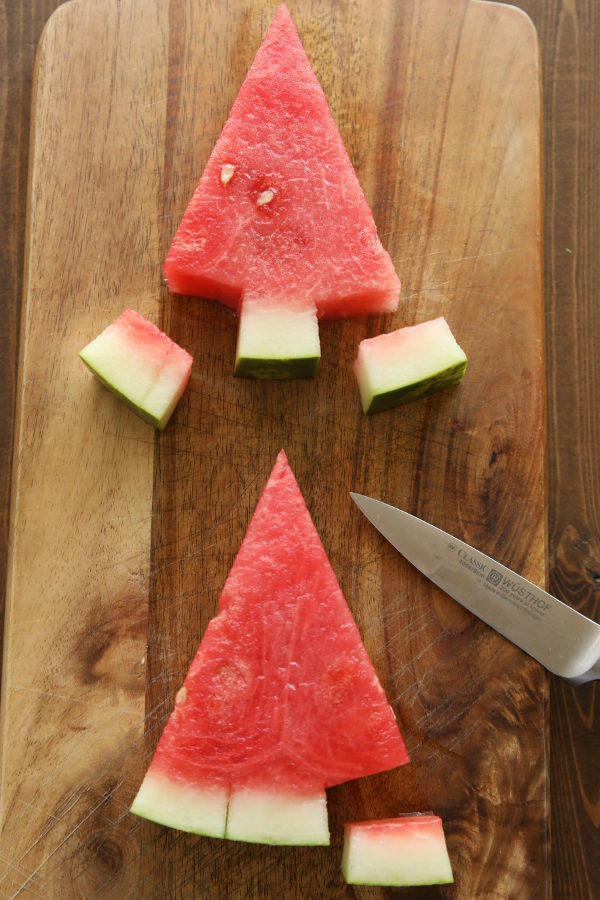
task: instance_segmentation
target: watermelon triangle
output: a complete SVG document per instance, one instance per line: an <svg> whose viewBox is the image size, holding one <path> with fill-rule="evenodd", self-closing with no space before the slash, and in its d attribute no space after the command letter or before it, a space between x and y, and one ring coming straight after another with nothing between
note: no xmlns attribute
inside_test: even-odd
<svg viewBox="0 0 600 900"><path fill-rule="evenodd" d="M132 810L140 815L186 830L248 840L316 844L325 840L307 840L296 822L305 812L310 832L315 816L326 823L324 788L401 765L409 759L392 710L376 674L283 450L279 455L223 589L217 616L210 622L161 737L145 779ZM267 824L257 836L257 807L262 805ZM234 817L243 821L235 834L230 833ZM290 809L290 815L282 815L282 806Z"/></svg>
<svg viewBox="0 0 600 900"><path fill-rule="evenodd" d="M314 312L318 354L317 320L392 312L398 307L400 284L393 265L378 236L374 219L326 100L285 4L278 9L240 90L174 238L164 265L164 274L172 292L219 300L242 315L245 298L259 301L278 314L292 305ZM301 319L299 326L282 325L290 343L297 339L298 330L308 331L310 326ZM258 354L272 362L278 351L271 346L257 349ZM274 327L261 321L257 328Z"/></svg>

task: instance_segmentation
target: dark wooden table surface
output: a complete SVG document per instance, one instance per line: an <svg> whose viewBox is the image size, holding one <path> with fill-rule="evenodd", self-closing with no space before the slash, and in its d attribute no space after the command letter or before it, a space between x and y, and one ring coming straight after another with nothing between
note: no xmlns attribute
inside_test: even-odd
<svg viewBox="0 0 600 900"><path fill-rule="evenodd" d="M600 406L600 92L600 3L596 0L520 0L536 25L540 41L544 100L545 273L548 433L548 530L549 589L587 615L600 621L600 417L595 413ZM44 24L59 0L0 0L0 132L2 139L0 226L0 288L3 300L0 333L0 502L3 511L0 529L0 629L3 617L18 361L27 189L31 89L36 46ZM598 683L572 688L552 678L550 712L551 861L554 898L591 898L600 894L600 709ZM531 897L540 896L538 886L532 885Z"/></svg>

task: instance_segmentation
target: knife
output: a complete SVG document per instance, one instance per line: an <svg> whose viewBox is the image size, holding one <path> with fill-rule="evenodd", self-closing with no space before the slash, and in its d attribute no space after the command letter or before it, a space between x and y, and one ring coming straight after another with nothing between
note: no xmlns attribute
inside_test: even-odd
<svg viewBox="0 0 600 900"><path fill-rule="evenodd" d="M450 534L402 510L370 497L351 492L350 496L367 518L402 555L433 582L463 606L538 661L552 673L576 684L600 679L600 625L495 560Z"/></svg>

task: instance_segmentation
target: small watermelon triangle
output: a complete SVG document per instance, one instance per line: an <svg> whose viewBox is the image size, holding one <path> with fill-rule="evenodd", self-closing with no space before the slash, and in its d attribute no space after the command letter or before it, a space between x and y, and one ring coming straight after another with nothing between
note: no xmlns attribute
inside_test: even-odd
<svg viewBox="0 0 600 900"><path fill-rule="evenodd" d="M393 265L378 236L374 219L326 100L285 4L278 10L242 86L175 235L163 269L172 292L219 300L240 313L236 374L280 376L313 374L320 355L317 320L391 312L398 307L400 284Z"/></svg>
<svg viewBox="0 0 600 900"><path fill-rule="evenodd" d="M283 450L279 455L223 589L217 616L210 622L161 737L132 811L158 822L197 833L268 843L328 843L325 787L406 764L409 758L392 710L370 660Z"/></svg>

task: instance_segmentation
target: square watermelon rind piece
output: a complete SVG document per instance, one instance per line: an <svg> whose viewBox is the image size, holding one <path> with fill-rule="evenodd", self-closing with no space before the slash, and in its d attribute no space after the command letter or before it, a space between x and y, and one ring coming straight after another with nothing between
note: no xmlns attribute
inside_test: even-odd
<svg viewBox="0 0 600 900"><path fill-rule="evenodd" d="M342 860L342 873L346 883L384 887L400 887L451 884L454 880L441 818L431 813L417 813L394 818L344 824L344 842Z"/></svg>
<svg viewBox="0 0 600 900"><path fill-rule="evenodd" d="M128 308L113 322L79 352L80 359L104 386L141 418L163 432L189 381L193 361L191 355L173 341L155 325L133 309Z"/></svg>
<svg viewBox="0 0 600 900"><path fill-rule="evenodd" d="M445 319L439 318L361 341L354 365L363 411L369 414L389 409L401 403L423 397L459 383L465 374L467 363L467 357L456 341Z"/></svg>

